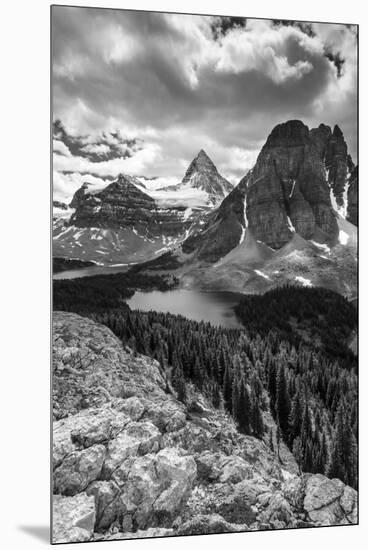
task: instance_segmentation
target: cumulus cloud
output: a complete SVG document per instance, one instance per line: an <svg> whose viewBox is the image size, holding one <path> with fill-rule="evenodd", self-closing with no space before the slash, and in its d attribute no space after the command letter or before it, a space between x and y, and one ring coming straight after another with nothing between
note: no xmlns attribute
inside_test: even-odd
<svg viewBox="0 0 368 550"><path fill-rule="evenodd" d="M61 7L55 6L53 10L53 76L54 114L57 121L54 136L56 141L54 168L59 173L78 172L82 174L91 173L103 178L116 176L120 171L153 177L181 179L189 163L201 148L205 149L224 176L236 183L252 165L260 148L275 125L289 119L301 119L312 128L322 122L331 125L340 124L354 159L356 159L357 120L357 29L351 26L217 17Z"/></svg>

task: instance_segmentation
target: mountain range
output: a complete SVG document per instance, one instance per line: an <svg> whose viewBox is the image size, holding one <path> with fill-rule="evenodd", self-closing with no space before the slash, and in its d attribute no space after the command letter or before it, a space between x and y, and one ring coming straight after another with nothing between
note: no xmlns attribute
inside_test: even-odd
<svg viewBox="0 0 368 550"><path fill-rule="evenodd" d="M164 188L149 190L141 180L133 176L120 174L117 179L101 190L95 191L90 184L85 183L76 191L67 210L60 202L54 203L54 256L96 261L103 264L122 263L135 263L153 258L157 255L171 249L189 236L192 231L201 227L210 211L218 205L233 187L228 181L219 174L214 164L202 149L190 165L182 181L178 184Z"/></svg>
<svg viewBox="0 0 368 550"><path fill-rule="evenodd" d="M191 163L181 183L151 192L138 178L122 174L105 188L95 193L86 183L76 192L67 211L60 207L55 209L54 232L54 256L97 261L105 264L120 263L144 263L143 268L148 271L173 271L185 287L258 292L289 282L310 286L327 286L348 296L356 296L356 282L358 203L358 167L354 165L341 129L320 124L318 128L309 129L302 121L292 120L278 125L272 130L260 152L254 167L234 187L220 175L208 155L202 149ZM197 194L197 204L186 204L184 199ZM177 195L177 201L165 203L164 195Z"/></svg>

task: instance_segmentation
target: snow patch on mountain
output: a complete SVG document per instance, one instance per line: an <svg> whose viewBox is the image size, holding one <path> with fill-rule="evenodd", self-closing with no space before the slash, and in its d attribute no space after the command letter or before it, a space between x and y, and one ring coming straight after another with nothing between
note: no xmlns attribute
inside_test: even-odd
<svg viewBox="0 0 368 550"><path fill-rule="evenodd" d="M339 235L339 240L340 244L345 245L347 244L349 240L349 236L346 232L341 229L340 228Z"/></svg>
<svg viewBox="0 0 368 550"><path fill-rule="evenodd" d="M325 252L329 253L331 250L329 246L325 244L319 243L313 240L310 240L311 243L318 248Z"/></svg>
<svg viewBox="0 0 368 550"><path fill-rule="evenodd" d="M295 233L295 231L296 231L294 226L293 225L289 216L287 216L288 228L289 226L290 231Z"/></svg>
<svg viewBox="0 0 368 550"><path fill-rule="evenodd" d="M254 269L254 272L258 275L268 280L270 280L270 277L266 274L261 271L262 270Z"/></svg>
<svg viewBox="0 0 368 550"><path fill-rule="evenodd" d="M305 287L312 287L313 285L311 281L311 280L301 276L295 276L295 280L300 283Z"/></svg>

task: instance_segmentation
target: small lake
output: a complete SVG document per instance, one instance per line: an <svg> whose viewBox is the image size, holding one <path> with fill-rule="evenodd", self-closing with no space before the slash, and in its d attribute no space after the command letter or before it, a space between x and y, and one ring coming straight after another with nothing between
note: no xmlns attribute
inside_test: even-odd
<svg viewBox="0 0 368 550"><path fill-rule="evenodd" d="M132 264L131 265L123 264L124 265L108 266L101 266L97 265L75 269L68 270L53 274L53 280L70 279L92 276L96 275L111 274L115 273L126 272Z"/></svg>
<svg viewBox="0 0 368 550"><path fill-rule="evenodd" d="M126 301L130 308L144 311L148 311L152 310L160 312L167 312L182 315L192 320L209 322L214 325L229 328L244 328L235 315L233 308L239 301L242 295L230 292L208 292L195 290L177 289L175 290L163 292L159 291L152 291L146 292L136 291L132 297Z"/></svg>

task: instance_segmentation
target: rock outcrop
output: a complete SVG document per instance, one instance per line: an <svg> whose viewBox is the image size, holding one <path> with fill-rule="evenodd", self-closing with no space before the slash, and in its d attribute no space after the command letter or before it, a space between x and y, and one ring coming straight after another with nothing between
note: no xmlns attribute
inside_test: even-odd
<svg viewBox="0 0 368 550"><path fill-rule="evenodd" d="M229 194L223 201L217 210L211 214L204 225L185 240L182 246L183 252L187 254L195 253L196 258L210 262L214 262L224 256L238 244L244 231L244 204L247 187L248 177L245 177Z"/></svg>
<svg viewBox="0 0 368 550"><path fill-rule="evenodd" d="M53 542L104 540L185 534L229 532L261 529L356 523L357 505L357 492L337 480L331 480L321 475L304 474L300 477L292 457L282 465L265 442L239 433L234 423L224 411L214 410L196 390L191 390L191 402L186 405L178 401L167 383L165 373L156 361L125 348L109 329L90 320L71 313L54 312L53 371L54 409L53 448L54 497L53 514Z"/></svg>
<svg viewBox="0 0 368 550"><path fill-rule="evenodd" d="M116 180L99 192L90 193L84 185L76 193L71 204L75 205L76 210L70 220L70 225L79 228L99 228L115 232L126 229L134 230L135 234L139 234L147 240L164 236L168 238L183 236L193 223L193 216L184 217L185 207L178 206L166 209L157 207L155 200L142 190L137 179L131 176L120 174Z"/></svg>
<svg viewBox="0 0 368 550"><path fill-rule="evenodd" d="M80 188L74 193L72 200L69 205L69 207L75 209L79 207L83 202L85 197L88 193L88 189L90 185L88 182L84 182Z"/></svg>
<svg viewBox="0 0 368 550"><path fill-rule="evenodd" d="M358 165L353 170L349 179L347 198L347 220L356 226L358 226Z"/></svg>
<svg viewBox="0 0 368 550"><path fill-rule="evenodd" d="M62 210L66 210L68 209L68 205L65 203L60 201L54 200L53 203L53 208L57 208Z"/></svg>
<svg viewBox="0 0 368 550"><path fill-rule="evenodd" d="M161 206L143 190L141 183L134 177L121 174L116 180L100 191L92 191L86 182L77 190L70 204L74 211L67 220L54 224L53 245L55 256L106 263L135 263L154 258L157 253L168 250L185 239L191 231L200 226L209 212L209 208L189 208L181 204Z"/></svg>
<svg viewBox="0 0 368 550"><path fill-rule="evenodd" d="M341 208L345 206L345 191L349 177L354 168L354 166L351 157L348 153L348 148L341 130L336 124L326 144L325 156L324 157L325 165L328 175L328 182L336 201L337 206Z"/></svg>
<svg viewBox="0 0 368 550"><path fill-rule="evenodd" d="M108 185L102 190L96 193L89 193L85 183L76 193L71 203L72 207L77 208L71 219L71 223L79 227L99 227L116 229L124 227L128 227L149 222L153 216L153 212L155 209L155 201L135 185L134 178L120 174L117 180Z"/></svg>
<svg viewBox="0 0 368 550"><path fill-rule="evenodd" d="M260 154L248 182L246 200L246 215L249 229L255 238L274 248L280 248L290 240L295 232L307 240L319 233L323 234L326 240L333 241L337 235L337 225L330 198L330 189L326 180L324 164L319 149L315 145L308 128L300 121L289 121L274 128Z"/></svg>

